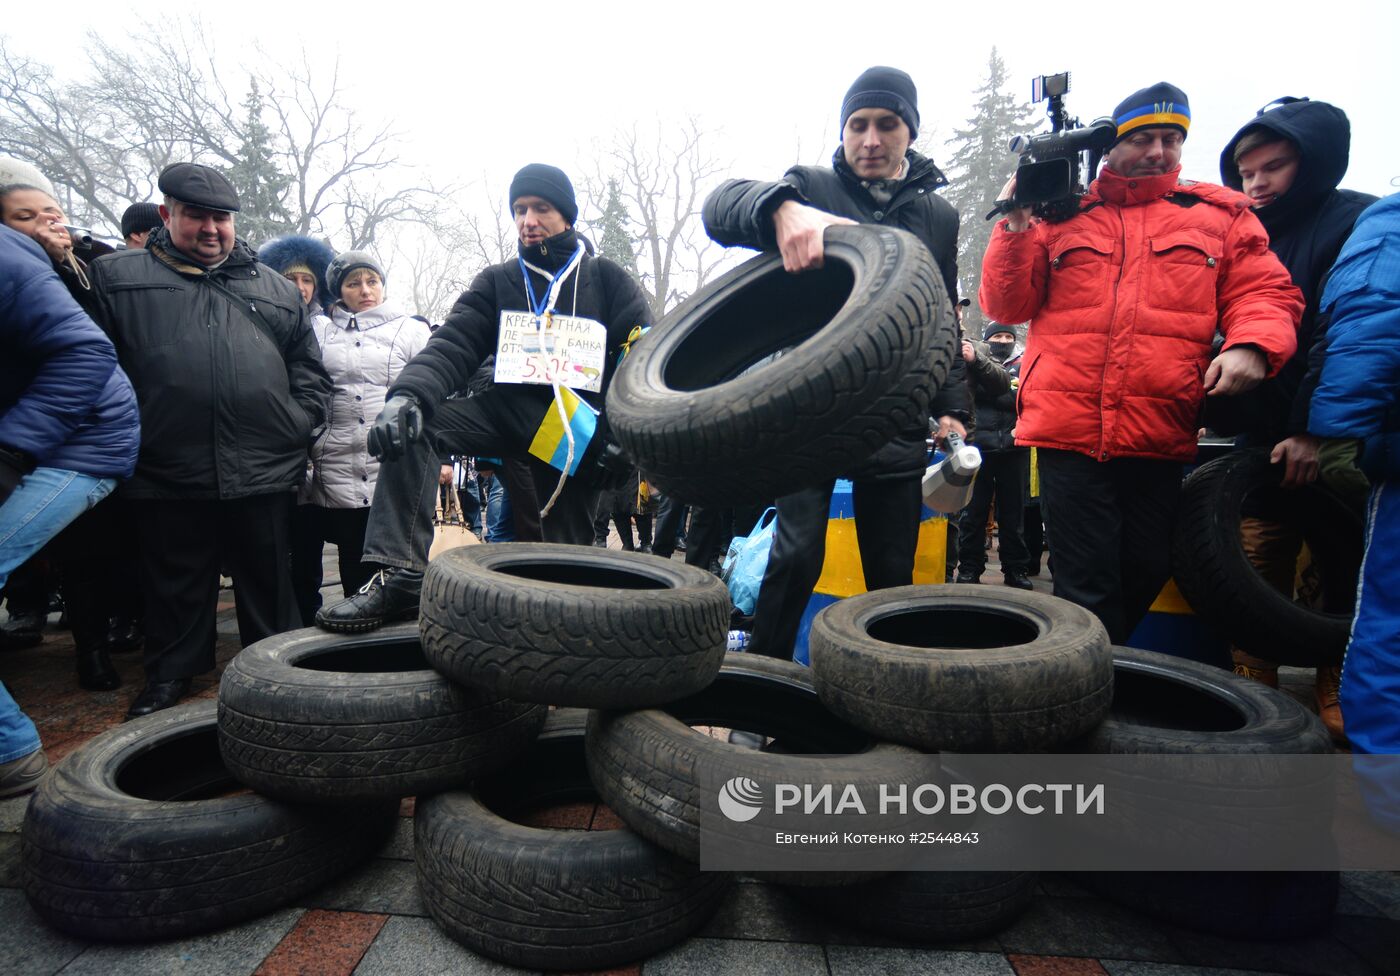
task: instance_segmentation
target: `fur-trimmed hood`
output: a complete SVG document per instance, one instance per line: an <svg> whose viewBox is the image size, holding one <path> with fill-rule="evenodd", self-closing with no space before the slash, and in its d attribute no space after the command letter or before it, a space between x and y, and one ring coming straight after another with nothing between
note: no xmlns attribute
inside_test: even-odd
<svg viewBox="0 0 1400 976"><path fill-rule="evenodd" d="M330 246L323 241L305 235L289 235L265 242L258 250L258 260L280 273L297 264L307 264L317 280L316 300L323 309L329 308L337 296L331 296L326 280L326 269L335 256Z"/></svg>

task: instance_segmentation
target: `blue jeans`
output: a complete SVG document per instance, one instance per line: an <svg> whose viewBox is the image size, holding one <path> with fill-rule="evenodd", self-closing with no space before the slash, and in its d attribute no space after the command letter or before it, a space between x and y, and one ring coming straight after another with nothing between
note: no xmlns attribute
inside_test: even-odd
<svg viewBox="0 0 1400 976"><path fill-rule="evenodd" d="M103 479L62 469L39 467L24 477L19 485L0 507L0 587L4 586L10 573L26 561L71 522L106 497L116 485L115 479Z"/></svg>
<svg viewBox="0 0 1400 976"><path fill-rule="evenodd" d="M515 534L511 503L500 476L497 474L492 477L488 495L485 542L503 542L515 540Z"/></svg>
<svg viewBox="0 0 1400 976"><path fill-rule="evenodd" d="M2 682L0 682L0 763L6 763L30 754L40 747L39 735L33 723L21 710Z"/></svg>

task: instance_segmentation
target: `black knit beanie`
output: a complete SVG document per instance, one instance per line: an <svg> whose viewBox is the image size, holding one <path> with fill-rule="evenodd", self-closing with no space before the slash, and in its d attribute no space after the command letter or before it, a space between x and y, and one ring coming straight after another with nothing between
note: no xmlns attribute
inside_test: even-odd
<svg viewBox="0 0 1400 976"><path fill-rule="evenodd" d="M351 272L360 268L367 268L375 272L383 283L388 283L382 266L376 258L368 252L359 250L350 250L337 255L330 263L326 270L326 278L333 300L339 300L341 296L341 287Z"/></svg>
<svg viewBox="0 0 1400 976"><path fill-rule="evenodd" d="M153 203L136 203L128 207L123 213L121 220L121 234L123 238L135 233L153 230L164 225L159 213L159 206Z"/></svg>
<svg viewBox="0 0 1400 976"><path fill-rule="evenodd" d="M540 163L531 163L520 169L514 177L510 186L508 204L513 209L516 200L523 196L537 196L546 200L554 206L571 226L576 222L578 210L573 187L567 175L560 168Z"/></svg>
<svg viewBox="0 0 1400 976"><path fill-rule="evenodd" d="M913 80L906 72L892 67L876 66L868 69L859 76L847 92L841 108L840 123L843 132L848 119L855 111L865 108L882 108L893 112L901 118L909 128L911 141L917 138L920 118L917 106L917 92Z"/></svg>
<svg viewBox="0 0 1400 976"><path fill-rule="evenodd" d="M983 341L990 341L991 337L996 334L1003 333L1011 334L1014 340L1015 334L1015 330L1010 326L1004 325L997 323L991 323L985 328L983 336Z"/></svg>
<svg viewBox="0 0 1400 976"><path fill-rule="evenodd" d="M1187 97L1183 91L1175 86L1163 81L1138 91L1124 99L1114 110L1113 119L1117 127L1115 145L1137 129L1148 127L1164 127L1177 128L1185 137L1190 125L1190 111Z"/></svg>

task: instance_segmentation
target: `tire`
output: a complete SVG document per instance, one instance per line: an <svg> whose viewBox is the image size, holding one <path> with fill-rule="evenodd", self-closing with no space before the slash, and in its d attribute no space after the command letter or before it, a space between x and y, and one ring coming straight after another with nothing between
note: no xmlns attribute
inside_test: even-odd
<svg viewBox="0 0 1400 976"><path fill-rule="evenodd" d="M213 930L270 912L329 881L371 855L387 838L396 818L398 802L374 802L334 809L288 805L243 791L220 760L216 740L215 703L200 700L126 723L89 741L62 762L36 792L28 808L21 836L25 891L37 914L57 929L79 938L118 942L158 941Z"/></svg>
<svg viewBox="0 0 1400 976"><path fill-rule="evenodd" d="M1115 690L1111 715L1076 747L1081 751L1108 754L1218 755L1222 756L1324 754L1334 752L1329 737L1318 718L1286 694L1225 670L1144 650L1114 646ZM1077 874L1074 878L1107 898L1172 923L1229 937L1267 940L1292 938L1320 932L1329 924L1339 893L1339 872L1172 872L1117 871ZM1236 783L1221 800L1223 825L1237 819L1228 810L1245 783ZM1133 796L1119 792L1122 802L1135 803ZM1135 802L1153 804L1150 794Z"/></svg>
<svg viewBox="0 0 1400 976"><path fill-rule="evenodd" d="M455 684L431 669L421 649L417 626L405 624L358 636L344 636L310 628L272 637L245 648L228 666L221 680L218 711L219 745L226 765L240 781L267 795L294 802L326 803L408 796L466 786L474 777L503 767L526 748L544 723L547 709Z"/></svg>
<svg viewBox="0 0 1400 976"><path fill-rule="evenodd" d="M1103 754L1250 755L1331 754L1334 750L1327 732L1317 716L1283 692L1219 668L1136 648L1113 646L1112 651L1114 678L1112 705L1105 720L1073 746L1073 751Z"/></svg>
<svg viewBox="0 0 1400 976"><path fill-rule="evenodd" d="M415 858L422 897L433 918L450 936L478 953L513 965L537 969L603 969L639 960L677 943L704 924L729 889L729 875L703 872L624 829L589 832L540 829L511 822L508 817L534 802L575 800L594 794L583 763L583 713L556 710L527 756L506 774L480 781L472 792L446 792L418 802L414 818Z"/></svg>
<svg viewBox="0 0 1400 976"><path fill-rule="evenodd" d="M576 546L535 543L507 543L450 550L431 563L424 582L420 624L424 651L433 667L450 678L516 700L567 706L623 708L645 707L682 697L707 686L718 671L725 652L730 611L730 599L722 581L702 569L650 555Z"/></svg>
<svg viewBox="0 0 1400 976"><path fill-rule="evenodd" d="M924 758L902 747L876 743L869 735L842 722L826 710L817 699L808 670L794 663L750 654L729 654L715 682L702 692L660 708L623 712L592 711L588 717L588 770L601 798L638 834L689 861L700 862L701 792L705 784L742 776L762 783L799 782L816 777L852 784L873 796L879 784L908 782L912 771L922 774L924 767L910 761ZM886 873L804 872L754 873L793 884L847 884ZM696 731L691 725L710 725L739 729L775 738L765 751L739 747Z"/></svg>
<svg viewBox="0 0 1400 976"><path fill-rule="evenodd" d="M927 945L976 940L993 935L1009 926L1023 913L1035 897L1038 872L926 871L893 874L876 880L848 886L788 889L800 900L834 920L855 925L861 929Z"/></svg>
<svg viewBox="0 0 1400 976"><path fill-rule="evenodd" d="M720 507L769 500L833 477L872 454L900 432L926 424L929 403L944 380L955 354L956 332L950 302L934 260L912 234L890 228L866 225L827 229L824 268L795 275L784 272L780 255L758 255L699 291L658 323L618 366L606 398L608 422L619 443L662 491L692 504ZM762 360L785 349L790 350L769 363Z"/></svg>
<svg viewBox="0 0 1400 976"><path fill-rule="evenodd" d="M1285 492L1279 486L1283 465L1270 464L1266 448L1235 451L1198 468L1184 481L1173 542L1172 564L1175 581L1195 612L1223 633L1237 648L1270 661L1293 666L1325 666L1340 663L1349 637L1356 583L1364 547L1363 518L1335 495L1316 484ZM1240 537L1241 510L1248 496L1256 491L1291 512L1290 521L1302 524L1307 541L1341 612L1326 612L1310 608L1275 590L1247 559Z"/></svg>
<svg viewBox="0 0 1400 976"><path fill-rule="evenodd" d="M966 584L891 588L851 597L823 609L813 620L809 640L814 683L821 701L837 715L876 736L928 750L975 752L1032 752L1045 750L1087 732L1107 713L1112 695L1113 670L1107 634L1095 616L1076 605L1042 594L999 587Z"/></svg>

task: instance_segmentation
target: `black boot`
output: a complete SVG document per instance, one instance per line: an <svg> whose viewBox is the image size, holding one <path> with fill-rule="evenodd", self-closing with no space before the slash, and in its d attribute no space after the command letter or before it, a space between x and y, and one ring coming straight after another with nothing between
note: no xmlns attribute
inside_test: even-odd
<svg viewBox="0 0 1400 976"><path fill-rule="evenodd" d="M192 683L190 678L180 678L169 681L157 682L149 682L129 707L127 714L128 719L135 718L174 706L189 692Z"/></svg>
<svg viewBox="0 0 1400 976"><path fill-rule="evenodd" d="M1035 588L1024 572L1016 571L1012 571L1004 574L1004 584L1011 587L1023 590L1032 590Z"/></svg>
<svg viewBox="0 0 1400 976"><path fill-rule="evenodd" d="M423 576L422 572L393 567L388 567L379 571L352 597L321 608L316 614L316 622L321 628L337 632L352 633L368 631L394 621L416 619L418 611Z"/></svg>
<svg viewBox="0 0 1400 976"><path fill-rule="evenodd" d="M94 647L78 650L76 660L79 686L87 690L111 690L120 686L121 680L110 659L108 649L105 645L99 644Z"/></svg>
<svg viewBox="0 0 1400 976"><path fill-rule="evenodd" d="M138 650L142 647L144 636L141 623L137 620L128 617L119 616L111 618L107 635L107 645L110 653L126 653Z"/></svg>

